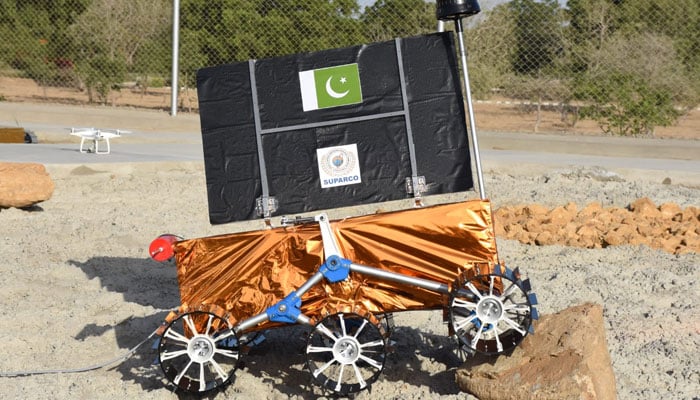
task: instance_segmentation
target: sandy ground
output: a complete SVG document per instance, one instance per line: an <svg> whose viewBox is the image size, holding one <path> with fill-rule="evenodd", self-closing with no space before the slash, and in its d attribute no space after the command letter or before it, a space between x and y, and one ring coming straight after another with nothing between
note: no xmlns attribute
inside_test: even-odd
<svg viewBox="0 0 700 400"><path fill-rule="evenodd" d="M5 321L0 328L0 373L72 369L96 365L122 355L146 338L161 322L169 309L179 306L179 295L174 266L152 262L146 254L150 240L165 232L194 237L261 228L260 222L211 226L208 222L204 175L201 163L174 163L46 165L57 186L51 199L32 210L0 209L0 292ZM608 341L620 399L697 399L700 392L700 322L700 254L673 255L643 247L622 246L591 250L555 246L535 247L499 239L499 255L512 267L520 267L532 280L542 313L552 313L589 300L603 305ZM486 187L495 205L537 202L551 207L572 201L582 206L592 201L623 207L639 197L649 197L657 204L671 201L683 206L700 206L700 186L676 178L673 171L665 172L672 184L662 184L663 176L639 170L607 171L592 167L497 164L486 160ZM440 312L410 312L396 315L396 352L390 355L381 379L356 399L475 399L458 391L453 374L460 364ZM125 361L82 373L0 377L3 399L103 399L126 398L155 399L190 398L172 392L155 361L157 354L147 342ZM304 367L304 330L298 326L270 331L267 340L249 354L231 386L211 398L274 399L319 397L322 392L309 386L310 378ZM473 192L456 196L428 199L428 203L476 197ZM339 217L362 210L332 210L331 217Z"/></svg>

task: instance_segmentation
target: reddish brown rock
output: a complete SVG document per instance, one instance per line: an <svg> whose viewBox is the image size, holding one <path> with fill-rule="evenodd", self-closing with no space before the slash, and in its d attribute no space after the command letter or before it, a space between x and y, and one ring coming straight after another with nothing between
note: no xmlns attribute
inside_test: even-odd
<svg viewBox="0 0 700 400"><path fill-rule="evenodd" d="M660 212L663 218L672 220L679 216L682 216L682 209L677 204L673 203L665 203L658 207Z"/></svg>
<svg viewBox="0 0 700 400"><path fill-rule="evenodd" d="M476 396L481 400L523 400L527 399L558 400L574 399L597 400L616 399L616 385L605 337L602 306L589 303L573 307L556 314L543 316L535 325L535 334L527 336L521 346L516 347L512 354L493 358L479 355L467 361L456 373L456 380L461 389Z"/></svg>
<svg viewBox="0 0 700 400"><path fill-rule="evenodd" d="M596 217L592 222L597 226L606 227L606 226L610 226L613 222L613 214L610 209L603 209Z"/></svg>
<svg viewBox="0 0 700 400"><path fill-rule="evenodd" d="M568 211L572 216L575 216L578 212L578 206L573 202L568 202L564 207L564 209Z"/></svg>
<svg viewBox="0 0 700 400"><path fill-rule="evenodd" d="M550 211L539 205L522 205L498 208L494 214L496 235L528 244L546 245L557 244L580 247L593 248L622 245L645 245L676 254L691 252L700 253L700 247L697 243L700 232L700 209L691 206L684 209L673 203L665 203L657 208L649 198L642 198L630 204L627 208L604 208L597 202L591 203L579 211L576 205L572 203L554 208Z"/></svg>
<svg viewBox="0 0 700 400"><path fill-rule="evenodd" d="M627 210L619 208L612 208L614 209L610 209L610 213L612 221L612 223L619 224L623 223L624 220L629 216L630 212Z"/></svg>
<svg viewBox="0 0 700 400"><path fill-rule="evenodd" d="M538 245L549 245L557 243L553 234L547 231L546 231L539 233L535 238L534 243Z"/></svg>
<svg viewBox="0 0 700 400"><path fill-rule="evenodd" d="M45 169L44 165L35 163L12 163L0 162L0 208L8 208L12 207L21 208L29 207L51 198L55 187L54 183Z"/></svg>
<svg viewBox="0 0 700 400"><path fill-rule="evenodd" d="M660 213L655 204L648 198L644 197L644 198L639 199L634 202L630 204L629 209L636 214L644 218L651 219L658 217Z"/></svg>
<svg viewBox="0 0 700 400"><path fill-rule="evenodd" d="M555 207L549 214L549 223L553 225L558 227L562 227L572 220L576 215L576 211L572 212L564 207Z"/></svg>
<svg viewBox="0 0 700 400"><path fill-rule="evenodd" d="M536 204L531 204L523 207L523 214L529 218L543 218L544 215L548 213L548 209L542 205Z"/></svg>
<svg viewBox="0 0 700 400"><path fill-rule="evenodd" d="M623 231L616 229L617 230L608 231L603 237L603 241L605 246L618 246L626 243L626 238Z"/></svg>
<svg viewBox="0 0 700 400"><path fill-rule="evenodd" d="M637 230L639 234L645 237L652 237L654 238L663 236L666 228L656 220L652 218L645 218L637 222Z"/></svg>
<svg viewBox="0 0 700 400"><path fill-rule="evenodd" d="M682 239L680 247L677 252L680 253L700 253L700 235L693 236L687 236Z"/></svg>
<svg viewBox="0 0 700 400"><path fill-rule="evenodd" d="M524 227L525 230L536 235L542 232L542 223L540 220L534 219L530 219L525 222Z"/></svg>
<svg viewBox="0 0 700 400"><path fill-rule="evenodd" d="M595 217L598 213L600 213L603 209L600 203L598 202L593 202L591 203L590 203L579 212L579 218L588 219Z"/></svg>
<svg viewBox="0 0 700 400"><path fill-rule="evenodd" d="M688 221L695 222L700 222L700 209L692 206L690 206L683 210L683 211L681 215L680 220L684 222Z"/></svg>
<svg viewBox="0 0 700 400"><path fill-rule="evenodd" d="M576 234L578 237L578 241L582 247L591 248L599 247L600 241L600 233L593 224L587 224L583 225L576 230Z"/></svg>

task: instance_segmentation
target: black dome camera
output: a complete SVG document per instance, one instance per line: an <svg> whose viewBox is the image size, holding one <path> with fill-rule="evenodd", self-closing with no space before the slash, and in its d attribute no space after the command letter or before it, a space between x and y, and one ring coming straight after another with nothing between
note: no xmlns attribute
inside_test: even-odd
<svg viewBox="0 0 700 400"><path fill-rule="evenodd" d="M474 15L480 12L480 6L476 0L436 0L436 15L438 20L455 20Z"/></svg>

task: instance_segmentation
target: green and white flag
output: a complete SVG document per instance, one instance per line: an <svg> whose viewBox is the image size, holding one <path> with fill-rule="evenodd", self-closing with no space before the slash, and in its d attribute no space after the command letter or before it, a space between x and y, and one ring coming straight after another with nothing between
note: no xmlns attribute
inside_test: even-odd
<svg viewBox="0 0 700 400"><path fill-rule="evenodd" d="M314 110L361 103L362 101L362 94L358 67L357 63L336 66L299 72L300 86L302 97L302 104L304 112Z"/></svg>

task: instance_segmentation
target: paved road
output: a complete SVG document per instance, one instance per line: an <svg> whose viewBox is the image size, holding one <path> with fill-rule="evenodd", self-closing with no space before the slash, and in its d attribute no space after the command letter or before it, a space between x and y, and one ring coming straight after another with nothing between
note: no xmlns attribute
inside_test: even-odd
<svg viewBox="0 0 700 400"><path fill-rule="evenodd" d="M33 162L45 164L84 164L107 163L142 162L185 161L203 161L203 153L201 143L186 144L174 143L119 143L119 139L111 140L111 150L110 154L79 153L79 139L74 143L48 144L0 144L0 161L21 162Z"/></svg>
<svg viewBox="0 0 700 400"><path fill-rule="evenodd" d="M182 113L173 118L165 112L107 107L90 107L0 102L0 126L20 126L34 131L39 139L40 144L0 144L0 161L33 162L48 164L79 164L102 163L177 161L203 161L203 157L198 115ZM636 139L612 137L506 133L479 132L479 141L484 166L510 164L575 165L644 170L661 172L672 171L695 175L700 183L700 140ZM78 152L80 138L70 136L67 129L76 126L128 129L133 133L111 141L112 152L108 155L85 154Z"/></svg>
<svg viewBox="0 0 700 400"><path fill-rule="evenodd" d="M46 164L81 164L135 162L190 161L203 161L202 143L126 143L120 144L116 139L112 145L112 151L108 156L78 152L78 143L48 144L0 144L0 161L23 162L34 162ZM562 153L541 151L482 148L481 159L485 166L496 164L532 164L598 166L609 168L618 168L663 171L678 171L700 174L700 160L684 160L665 158L641 157L618 157L583 154ZM481 140L486 144L490 140Z"/></svg>

